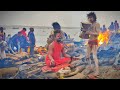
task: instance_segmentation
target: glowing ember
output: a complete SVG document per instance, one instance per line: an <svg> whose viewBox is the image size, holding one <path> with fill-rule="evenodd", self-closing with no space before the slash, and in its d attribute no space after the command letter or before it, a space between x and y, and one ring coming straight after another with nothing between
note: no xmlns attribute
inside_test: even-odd
<svg viewBox="0 0 120 90"><path fill-rule="evenodd" d="M110 33L109 29L108 31L107 29L104 33L100 32L98 38L98 44L99 46L103 44L103 43L108 44Z"/></svg>

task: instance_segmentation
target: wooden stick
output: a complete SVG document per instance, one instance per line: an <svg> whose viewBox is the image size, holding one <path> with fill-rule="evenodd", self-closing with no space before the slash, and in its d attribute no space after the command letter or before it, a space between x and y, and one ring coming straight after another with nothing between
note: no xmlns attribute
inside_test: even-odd
<svg viewBox="0 0 120 90"><path fill-rule="evenodd" d="M31 61L31 57L30 59L28 59L21 61L14 63L17 64L21 64L26 62L30 62Z"/></svg>
<svg viewBox="0 0 120 90"><path fill-rule="evenodd" d="M84 79L85 77L86 76L80 73L77 74L71 77L63 78L66 79Z"/></svg>
<svg viewBox="0 0 120 90"><path fill-rule="evenodd" d="M29 72L27 72L28 76L29 77L33 75L34 74L39 73L37 72L41 70L41 68L38 68Z"/></svg>

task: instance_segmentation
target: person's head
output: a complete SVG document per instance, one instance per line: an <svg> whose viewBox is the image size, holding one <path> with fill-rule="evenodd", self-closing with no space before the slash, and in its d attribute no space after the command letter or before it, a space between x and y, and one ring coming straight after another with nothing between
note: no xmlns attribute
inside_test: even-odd
<svg viewBox="0 0 120 90"><path fill-rule="evenodd" d="M87 14L88 20L90 23L94 23L97 19L96 14L93 12L89 12L91 13Z"/></svg>
<svg viewBox="0 0 120 90"><path fill-rule="evenodd" d="M115 20L115 23L117 23L117 20Z"/></svg>
<svg viewBox="0 0 120 90"><path fill-rule="evenodd" d="M52 22L53 29L56 30L61 30L61 27L59 23L58 22L54 22L53 24Z"/></svg>
<svg viewBox="0 0 120 90"><path fill-rule="evenodd" d="M34 32L34 28L30 28L30 32Z"/></svg>
<svg viewBox="0 0 120 90"><path fill-rule="evenodd" d="M26 28L23 28L24 31L26 31Z"/></svg>
<svg viewBox="0 0 120 90"><path fill-rule="evenodd" d="M105 25L102 26L105 27Z"/></svg>
<svg viewBox="0 0 120 90"><path fill-rule="evenodd" d="M3 33L3 27L0 27L0 32Z"/></svg>
<svg viewBox="0 0 120 90"><path fill-rule="evenodd" d="M18 36L21 36L22 35L21 32L18 32Z"/></svg>
<svg viewBox="0 0 120 90"><path fill-rule="evenodd" d="M2 40L2 36L0 36L0 43Z"/></svg>
<svg viewBox="0 0 120 90"><path fill-rule="evenodd" d="M54 31L54 40L58 42L61 42L61 35L60 31Z"/></svg>
<svg viewBox="0 0 120 90"><path fill-rule="evenodd" d="M113 22L111 22L111 25L113 25Z"/></svg>
<svg viewBox="0 0 120 90"><path fill-rule="evenodd" d="M8 34L8 37L11 37L11 34Z"/></svg>

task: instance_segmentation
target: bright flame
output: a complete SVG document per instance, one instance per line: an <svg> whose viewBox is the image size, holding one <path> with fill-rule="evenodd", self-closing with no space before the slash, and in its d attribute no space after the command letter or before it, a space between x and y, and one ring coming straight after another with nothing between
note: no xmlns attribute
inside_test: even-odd
<svg viewBox="0 0 120 90"><path fill-rule="evenodd" d="M109 29L108 31L107 29L104 33L100 32L98 38L98 44L99 46L103 44L103 43L108 44L110 33Z"/></svg>

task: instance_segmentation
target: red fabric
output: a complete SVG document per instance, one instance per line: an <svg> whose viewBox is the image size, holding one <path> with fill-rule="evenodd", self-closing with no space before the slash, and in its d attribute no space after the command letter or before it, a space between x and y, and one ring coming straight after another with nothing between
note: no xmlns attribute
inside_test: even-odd
<svg viewBox="0 0 120 90"><path fill-rule="evenodd" d="M69 62L71 59L70 58L62 57L61 56L61 52L63 48L63 44L57 43L58 42L53 42L54 48L52 56L54 60L56 66L62 64ZM51 61L48 56L47 54L46 58L45 63L46 61L46 65L50 67L50 61Z"/></svg>
<svg viewBox="0 0 120 90"><path fill-rule="evenodd" d="M22 35L26 37L27 41L28 40L26 32L23 30L20 31Z"/></svg>
<svg viewBox="0 0 120 90"><path fill-rule="evenodd" d="M90 47L91 49L93 45L98 45L98 40L96 39L94 40L89 40L88 43Z"/></svg>

